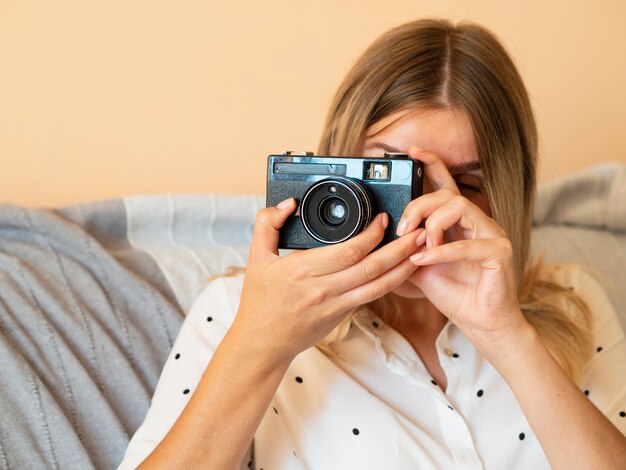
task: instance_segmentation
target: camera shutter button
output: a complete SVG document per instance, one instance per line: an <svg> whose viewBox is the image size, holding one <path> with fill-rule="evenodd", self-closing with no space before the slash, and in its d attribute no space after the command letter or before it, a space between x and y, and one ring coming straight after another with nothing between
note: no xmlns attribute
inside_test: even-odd
<svg viewBox="0 0 626 470"><path fill-rule="evenodd" d="M394 178L405 180L411 178L412 167L410 162L394 161L393 164L394 165L393 174Z"/></svg>

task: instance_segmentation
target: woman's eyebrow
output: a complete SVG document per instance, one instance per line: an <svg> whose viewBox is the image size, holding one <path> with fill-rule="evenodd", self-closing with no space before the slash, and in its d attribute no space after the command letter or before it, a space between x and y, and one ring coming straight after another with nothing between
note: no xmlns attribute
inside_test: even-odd
<svg viewBox="0 0 626 470"><path fill-rule="evenodd" d="M385 152L394 153L402 153L400 150L394 147L381 142L375 141L370 143L365 146L365 150L369 150L379 148L385 151Z"/></svg>
<svg viewBox="0 0 626 470"><path fill-rule="evenodd" d="M470 173L476 171L481 171L482 167L479 161L475 159L475 161L466 162L450 167L449 171L452 175L456 175ZM381 149L386 152L395 153L402 153L401 150L389 145L382 142L375 141L370 143L365 146L365 150L377 149Z"/></svg>
<svg viewBox="0 0 626 470"><path fill-rule="evenodd" d="M451 175L455 175L469 173L476 171L481 171L482 167L479 161L472 161L463 163L449 167L449 171Z"/></svg>

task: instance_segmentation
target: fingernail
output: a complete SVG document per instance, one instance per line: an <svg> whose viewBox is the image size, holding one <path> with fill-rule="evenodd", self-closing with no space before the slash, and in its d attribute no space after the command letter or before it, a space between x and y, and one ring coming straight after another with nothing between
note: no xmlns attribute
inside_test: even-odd
<svg viewBox="0 0 626 470"><path fill-rule="evenodd" d="M427 235L426 231L422 231L418 236L416 240L416 244L418 247L424 244Z"/></svg>
<svg viewBox="0 0 626 470"><path fill-rule="evenodd" d="M404 218L402 218L397 228L396 234L399 236L403 236L405 233L408 227L408 221Z"/></svg>
<svg viewBox="0 0 626 470"><path fill-rule="evenodd" d="M418 262L424 258L424 253L419 253L412 255L410 258L411 261L415 263Z"/></svg>
<svg viewBox="0 0 626 470"><path fill-rule="evenodd" d="M293 199L294 198L289 198L287 199L282 201L276 206L279 210L283 210L291 206Z"/></svg>
<svg viewBox="0 0 626 470"><path fill-rule="evenodd" d="M386 229L388 225L389 221L388 215L387 213L383 213L381 222L383 229Z"/></svg>

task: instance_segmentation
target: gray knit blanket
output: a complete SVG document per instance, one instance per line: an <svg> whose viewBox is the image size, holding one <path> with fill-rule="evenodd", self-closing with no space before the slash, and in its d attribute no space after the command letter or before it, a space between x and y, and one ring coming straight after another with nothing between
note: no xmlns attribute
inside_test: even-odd
<svg viewBox="0 0 626 470"><path fill-rule="evenodd" d="M161 370L185 314L209 277L224 271L230 266L245 265L255 212L264 205L261 197L205 194L131 197L50 210L0 205L0 468L60 468L64 469L115 468L122 459L128 440L142 421ZM609 292L625 326L626 297L623 287L626 276L626 164L605 164L568 177L541 188L535 216L534 251L544 251L548 261L578 261L592 264L613 279L618 287Z"/></svg>

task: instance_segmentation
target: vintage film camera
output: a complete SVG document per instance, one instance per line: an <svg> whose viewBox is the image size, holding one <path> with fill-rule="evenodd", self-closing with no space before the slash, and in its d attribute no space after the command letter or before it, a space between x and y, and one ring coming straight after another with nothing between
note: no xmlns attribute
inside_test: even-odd
<svg viewBox="0 0 626 470"><path fill-rule="evenodd" d="M297 155L283 151L283 155L268 155L266 204L268 208L291 196L299 203L295 213L289 217L281 230L278 248L304 249L342 242L354 236L364 229L379 212L388 212L389 224L380 246L396 238L396 229L403 211L410 201L422 194L423 172L423 162L410 159L406 154L386 153L384 158L315 156L310 152Z"/></svg>

